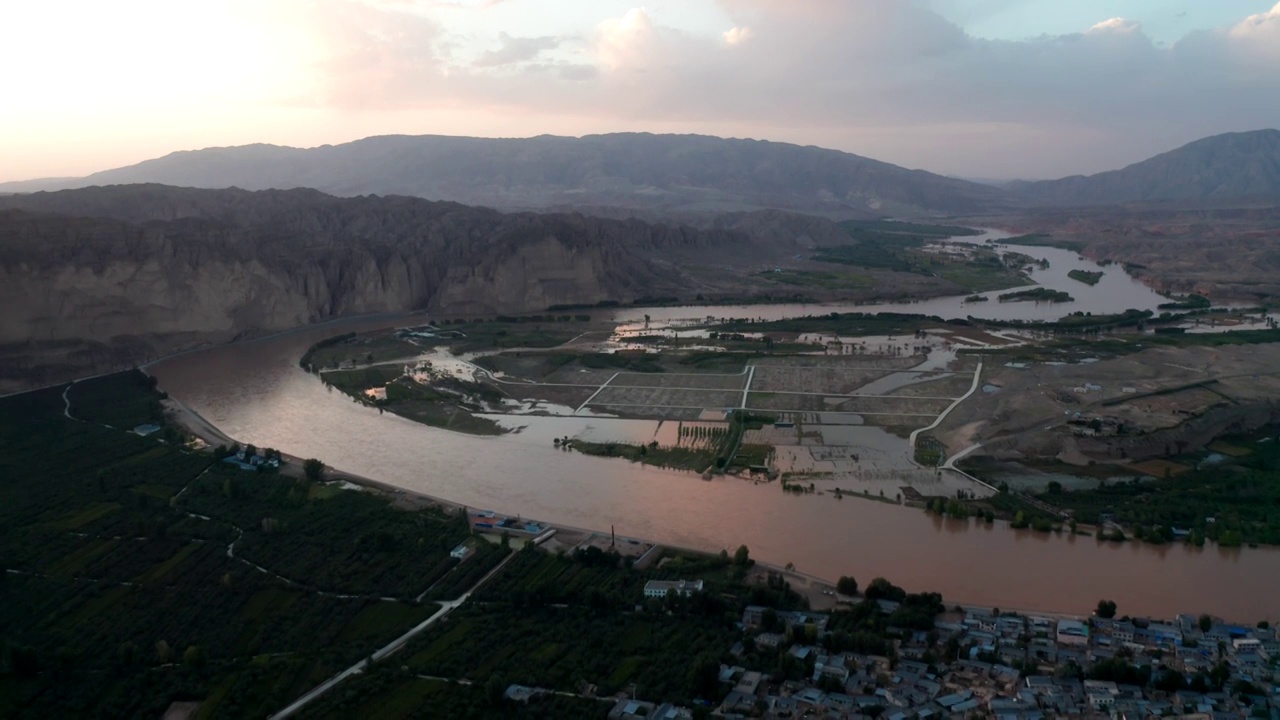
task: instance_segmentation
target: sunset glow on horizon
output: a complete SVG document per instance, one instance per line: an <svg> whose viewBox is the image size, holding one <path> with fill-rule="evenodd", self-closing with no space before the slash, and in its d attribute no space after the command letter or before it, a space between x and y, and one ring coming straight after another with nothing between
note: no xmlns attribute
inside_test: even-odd
<svg viewBox="0 0 1280 720"><path fill-rule="evenodd" d="M1110 169L1208 134L1273 126L1280 115L1280 3L1239 0L1212 3L1090 0L1056 11L1031 1L923 0L700 0L651 2L510 0L200 0L7 2L0 23L10 30L0 52L11 86L0 102L0 181L85 174L182 150L261 142L306 147L380 134L453 134L491 136L573 135L621 131L688 132L816 144L928 170L971 177L1046 177Z"/></svg>

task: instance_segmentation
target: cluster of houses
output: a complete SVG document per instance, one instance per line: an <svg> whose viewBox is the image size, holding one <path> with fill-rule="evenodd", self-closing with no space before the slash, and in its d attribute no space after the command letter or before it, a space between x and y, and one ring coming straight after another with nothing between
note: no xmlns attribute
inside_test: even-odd
<svg viewBox="0 0 1280 720"><path fill-rule="evenodd" d="M272 450L265 450L260 454L255 450L248 450L244 448L238 448L236 452L223 458L223 462L233 465L243 470L255 472L269 470L278 470L282 461L280 452Z"/></svg>
<svg viewBox="0 0 1280 720"><path fill-rule="evenodd" d="M1112 437L1122 434L1124 426L1122 421L1118 418L1113 416L1103 416L1081 413L1076 413L1068 422L1068 427L1074 435L1084 437Z"/></svg>
<svg viewBox="0 0 1280 720"><path fill-rule="evenodd" d="M1218 720L1222 718L1280 718L1280 633L1263 623L1256 627L1234 625L1204 616L1181 615L1170 622L1123 619L1048 617L974 610L948 612L937 617L933 631L891 630L893 652L888 655L829 652L822 647L830 615L806 611L776 612L752 605L740 619L745 638L730 651L743 665L721 665L720 679L723 696L717 706L704 708L714 718L927 720L1093 718ZM680 720L694 717L693 709L622 697L608 716L613 720L659 717ZM744 644L788 655L804 667L803 679L786 679L773 668L753 668ZM644 594L686 592L692 587L678 582L646 585ZM762 625L766 612L777 616L767 633ZM891 613L897 604L881 599L882 609ZM1136 684L1143 675L1153 681Z"/></svg>

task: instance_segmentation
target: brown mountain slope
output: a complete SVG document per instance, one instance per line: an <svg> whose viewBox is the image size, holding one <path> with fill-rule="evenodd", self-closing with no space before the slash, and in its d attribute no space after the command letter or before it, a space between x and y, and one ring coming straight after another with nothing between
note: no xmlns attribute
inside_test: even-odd
<svg viewBox="0 0 1280 720"><path fill-rule="evenodd" d="M0 198L0 301L6 312L0 331L0 359L8 381L39 381L132 362L199 345L270 332L339 316L428 308L451 314L494 314L544 310L550 306L674 294L695 285L669 258L729 251L759 242L746 234L567 215L503 214L495 211L401 197L334 198L311 190L250 192L123 186Z"/></svg>

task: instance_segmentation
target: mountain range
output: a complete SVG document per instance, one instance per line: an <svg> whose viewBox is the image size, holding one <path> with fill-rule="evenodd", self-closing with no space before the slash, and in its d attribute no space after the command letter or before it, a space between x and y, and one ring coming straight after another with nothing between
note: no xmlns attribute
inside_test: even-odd
<svg viewBox="0 0 1280 720"><path fill-rule="evenodd" d="M310 150L257 146L186 152L76 180L50 181L46 185L86 185L82 189L0 195L0 299L7 315L0 329L0 390L124 366L175 351L357 314L417 310L472 316L543 311L550 307L701 294L730 298L759 289L749 281L761 267L776 267L819 247L852 242L832 217L984 213L986 218L1038 217L1027 207L1126 203L1226 207L1243 197L1264 208L1280 200L1280 132L1270 130L1209 138L1113 173L997 188L943 177L820 148L692 136L625 135L517 140L425 137L384 137ZM868 292L877 297L948 292L937 279L928 289L878 277ZM503 212L424 196L538 211Z"/></svg>
<svg viewBox="0 0 1280 720"><path fill-rule="evenodd" d="M0 192L29 192L101 185L151 183L197 188L288 189L306 186L335 196L403 195L511 210L579 209L593 214L691 218L768 208L846 218L988 214L1036 206L1087 206L1166 200L1280 199L1280 130L1264 130L1209 137L1117 171L1038 182L1016 182L997 187L909 169L839 151L784 143L699 136L634 133L572 137L541 136L519 140L437 136L383 136L310 149L257 145L187 151L79 178L0 184Z"/></svg>
<svg viewBox="0 0 1280 720"><path fill-rule="evenodd" d="M1089 176L1076 176L1050 181L1009 183L1005 188L1034 206L1062 207L1111 205L1153 201L1186 200L1280 199L1280 130L1269 130L1224 134L1202 139L1122 169Z"/></svg>
<svg viewBox="0 0 1280 720"><path fill-rule="evenodd" d="M452 316L488 316L667 295L693 296L700 286L681 266L708 257L722 264L740 256L758 260L797 251L805 230L826 220L808 218L795 236L783 237L777 216L758 221L770 234L750 233L751 218L740 218L729 227L706 229L586 216L576 213L513 213L400 196L339 198L308 189L256 191L177 188L158 185L128 185L0 197L0 303L6 310L0 329L0 391L17 384L64 379L91 371L124 366L184 349L282 330L342 316L427 309Z"/></svg>

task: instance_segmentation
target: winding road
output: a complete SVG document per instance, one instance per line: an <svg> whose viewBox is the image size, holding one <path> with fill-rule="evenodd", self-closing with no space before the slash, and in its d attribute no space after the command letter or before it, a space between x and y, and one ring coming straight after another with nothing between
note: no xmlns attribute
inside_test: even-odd
<svg viewBox="0 0 1280 720"><path fill-rule="evenodd" d="M401 649L416 636L443 619L454 610L466 603L470 596L501 570L509 562L517 555L514 551L456 600L443 602L439 610L421 623L373 653L369 657L358 662L312 689L277 713L271 716L269 720L282 720L293 715L351 676L359 674L369 668L371 663L377 663L392 655ZM536 545L540 545L554 534L554 529L532 541Z"/></svg>

